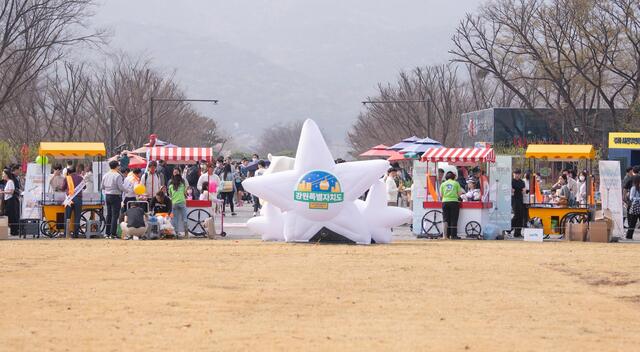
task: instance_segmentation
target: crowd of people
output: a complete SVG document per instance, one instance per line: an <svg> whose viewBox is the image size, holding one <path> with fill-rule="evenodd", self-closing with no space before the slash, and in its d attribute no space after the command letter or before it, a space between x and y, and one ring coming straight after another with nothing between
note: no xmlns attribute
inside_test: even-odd
<svg viewBox="0 0 640 352"><path fill-rule="evenodd" d="M413 181L409 172L405 169L400 167L399 163L395 162L391 166L387 171L386 175L382 178L385 184L387 196L387 204L390 206L398 206L404 203L410 208L412 207L412 193Z"/></svg>
<svg viewBox="0 0 640 352"><path fill-rule="evenodd" d="M11 233L16 235L19 231L20 207L20 200L19 200L22 189L24 183L21 176L22 172L20 165L15 164L5 167L2 172L2 178L0 184L0 204L2 212L7 216Z"/></svg>
<svg viewBox="0 0 640 352"><path fill-rule="evenodd" d="M186 235L187 199L211 200L215 205L215 211L235 216L237 207L251 205L255 217L260 209L260 200L243 189L242 181L248 177L261 176L268 165L255 154L250 159L244 158L238 161L221 157L210 163L204 161L191 165L172 165L162 161L151 161L145 170L129 167L126 155L109 163L110 170L103 176L100 189L95 189L92 166L67 161L65 165L54 164L46 185L49 192L73 193L75 186L83 182L84 187L75 195L72 205L65 209L65 219L75 215L74 236L78 235L80 213L82 206L82 194L87 190L104 193L106 206L106 234L110 237L117 237L118 223L125 219L123 224L136 229L142 222L139 209L128 212L127 204L142 201L147 203L146 210L151 214L171 214L173 226L180 236ZM560 173L556 182L546 188L541 184L543 177L530 171L514 170L511 186L512 219L511 226L514 237L522 237L522 228L527 227L529 203L542 203L548 206L587 206L590 176L587 172L566 168ZM437 177L441 184L436 190L439 200L443 202L443 221L449 224L445 237L457 238L456 226L461 201L488 201L489 181L484 170L478 167L470 168L458 167L456 173L439 169ZM12 233L19 233L20 197L24 184L21 165L11 165L3 169L0 184L0 212L8 218ZM634 230L640 220L640 166L627 167L622 183L624 207L628 225L626 237L632 240ZM410 208L413 183L410 173L394 162L383 179L386 189L388 206L399 206L404 202ZM535 181L542 197L535 197L531 183ZM144 185L144 194L135 193L136 185Z"/></svg>
<svg viewBox="0 0 640 352"><path fill-rule="evenodd" d="M243 157L239 162L228 158L220 157L214 162L201 161L191 165L174 165L161 161L151 161L144 172L138 168L129 169L122 166L122 161L113 160L109 164L110 171L103 176L102 189L106 198L106 236L117 237L116 229L120 221L125 228L134 229L139 228L143 223L142 214L138 207L140 199L146 201L149 213L170 215L172 225L178 236L185 236L188 230L186 226L187 218L187 200L211 200L215 205L213 210L225 214L229 210L231 216L237 216L236 208L248 205L252 205L254 217L258 214L260 207L260 199L245 192L241 182L248 177L261 176L266 168L266 163L254 154L251 160ZM144 194L136 193L136 185L143 185Z"/></svg>
<svg viewBox="0 0 640 352"><path fill-rule="evenodd" d="M151 214L172 214L172 223L178 234L184 236L186 232L186 200L191 199L210 200L219 205L215 207L214 211L225 213L229 211L231 216L236 216L236 208L248 205L252 206L253 216L257 215L260 209L260 202L258 198L244 191L242 181L248 177L261 176L268 164L255 153L251 159L243 158L239 161L221 157L210 163L202 161L192 165L172 165L162 161L150 161L145 171L138 168L128 168L129 159L125 152L117 159L109 163L110 170L103 175L100 189L95 188L93 171L91 165L77 164L70 160L63 164L51 164L51 173L46 180L46 193L74 194L73 200L65 210L65 219L74 218L74 231L70 234L73 238L78 236L80 214L82 210L83 194L87 192L102 192L105 196L106 222L106 234L110 237L116 237L119 222L126 226L127 222L135 228L140 224L139 210L135 210L127 214L129 204L137 204L141 201L147 202L146 210ZM7 215L12 235L19 233L21 195L24 190L24 179L21 166L16 164L3 168L0 183L0 215ZM135 187L140 184L144 186L144 194L136 194ZM75 188L82 184L82 189Z"/></svg>

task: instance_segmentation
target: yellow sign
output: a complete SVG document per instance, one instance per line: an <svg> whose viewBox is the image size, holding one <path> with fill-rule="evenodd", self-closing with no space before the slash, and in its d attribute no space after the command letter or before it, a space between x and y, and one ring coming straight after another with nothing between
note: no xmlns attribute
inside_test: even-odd
<svg viewBox="0 0 640 352"><path fill-rule="evenodd" d="M640 149L640 133L629 133L613 132L609 134L609 149Z"/></svg>

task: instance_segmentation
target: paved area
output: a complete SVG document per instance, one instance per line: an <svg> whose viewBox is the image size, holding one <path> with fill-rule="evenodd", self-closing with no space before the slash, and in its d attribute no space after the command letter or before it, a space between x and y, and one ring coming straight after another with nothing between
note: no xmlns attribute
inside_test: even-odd
<svg viewBox="0 0 640 352"><path fill-rule="evenodd" d="M237 240L238 239L260 239L260 236L253 234L246 228L245 224L253 215L253 211L252 204L246 203L242 206L235 208L236 214L235 216L231 216L229 211L227 211L227 215L224 220L225 225L224 230L227 234L227 239ZM410 240L418 240L412 232L408 224L405 225L397 227L393 229L394 234L393 241ZM631 241L622 239L621 242L631 243L640 243L640 229L637 229L634 236L634 240ZM216 224L219 224L219 214L216 218ZM11 236L10 239L18 239L18 236ZM521 241L521 239L506 238L512 240ZM189 237L193 239L197 238Z"/></svg>
<svg viewBox="0 0 640 352"><path fill-rule="evenodd" d="M244 225L253 215L252 204L246 204L240 207L236 207L237 216L226 216L224 221L226 225L225 229L230 239L251 238L259 239L261 237L251 234L250 232ZM406 240L417 239L411 232L409 225L402 225L404 226L397 227L393 229L394 233L394 240Z"/></svg>

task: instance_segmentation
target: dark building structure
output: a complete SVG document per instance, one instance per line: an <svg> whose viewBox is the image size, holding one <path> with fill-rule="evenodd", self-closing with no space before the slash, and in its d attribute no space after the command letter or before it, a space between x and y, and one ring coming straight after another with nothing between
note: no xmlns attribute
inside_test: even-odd
<svg viewBox="0 0 640 352"><path fill-rule="evenodd" d="M609 133L608 152L608 160L616 160L620 161L621 169L621 174L624 174L624 169L628 166L640 165L640 133L628 132L614 132Z"/></svg>
<svg viewBox="0 0 640 352"><path fill-rule="evenodd" d="M533 111L528 109L512 108L492 108L466 113L461 115L461 147L472 147L477 142L487 142L497 145L503 144L508 145L525 146L532 143L556 143L591 144L599 148L607 145L608 134L613 126L610 110L606 109L582 111L590 122L588 127L574 127L560 117L553 109L537 109ZM589 129L588 133L584 133L581 128ZM591 138L586 137L588 134Z"/></svg>

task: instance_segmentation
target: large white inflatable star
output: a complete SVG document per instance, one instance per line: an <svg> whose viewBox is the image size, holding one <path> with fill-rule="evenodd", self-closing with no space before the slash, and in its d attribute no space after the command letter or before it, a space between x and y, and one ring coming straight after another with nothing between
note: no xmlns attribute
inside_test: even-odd
<svg viewBox="0 0 640 352"><path fill-rule="evenodd" d="M254 233L261 235L262 240L267 241L285 241L284 232L284 222L281 210L270 203L263 205L259 216L249 219L247 223L248 228Z"/></svg>
<svg viewBox="0 0 640 352"><path fill-rule="evenodd" d="M379 181L370 187L366 200L367 201L357 200L356 204L365 219L373 241L377 243L390 243L392 238L392 232L391 227L398 226L410 222L412 218L412 212L404 208L392 206L388 206L385 182Z"/></svg>
<svg viewBox="0 0 640 352"><path fill-rule="evenodd" d="M388 162L384 160L361 161L336 164L317 125L311 120L306 120L302 129L293 170L250 178L243 182L243 187L249 192L268 202L283 211L284 227L284 237L286 241L308 241L325 228L356 243L367 244L371 243L371 235L367 222L355 203L356 199L360 196L383 175L389 166Z"/></svg>
<svg viewBox="0 0 640 352"><path fill-rule="evenodd" d="M253 233L261 235L262 240L267 241L284 241L284 223L282 211L276 207L262 199L260 202L262 206L260 212L260 216L254 217L247 221L247 226ZM294 158L283 156L274 156L268 153L268 159L270 162L269 168L265 171L263 175L268 175L284 171L292 170L295 162Z"/></svg>

